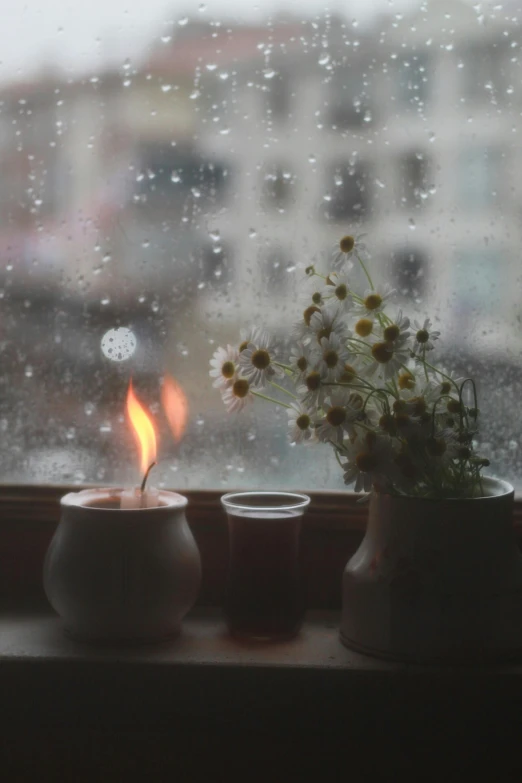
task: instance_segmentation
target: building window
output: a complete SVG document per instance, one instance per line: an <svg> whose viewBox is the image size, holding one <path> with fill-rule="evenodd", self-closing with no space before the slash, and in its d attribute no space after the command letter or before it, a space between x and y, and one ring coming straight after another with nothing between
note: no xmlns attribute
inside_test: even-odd
<svg viewBox="0 0 522 783"><path fill-rule="evenodd" d="M493 206L496 202L500 183L500 169L501 157L497 148L489 147L471 147L461 150L458 161L458 177L459 199L460 205L467 210L474 211Z"/></svg>
<svg viewBox="0 0 522 783"><path fill-rule="evenodd" d="M329 122L333 128L341 131L370 125L374 118L368 91L368 86L364 84L365 80L361 71L347 66L336 68L333 74L329 89L330 93L329 106Z"/></svg>
<svg viewBox="0 0 522 783"><path fill-rule="evenodd" d="M392 255L392 271L393 283L401 297L415 300L425 294L427 282L428 264L426 256L424 252L416 248L402 248L395 251Z"/></svg>
<svg viewBox="0 0 522 783"><path fill-rule="evenodd" d="M328 198L325 202L325 219L335 222L347 221L365 217L368 213L370 207L369 190L368 186L369 180L368 166L363 163L357 163L353 165L346 163L342 163L331 166L327 182Z"/></svg>
<svg viewBox="0 0 522 783"><path fill-rule="evenodd" d="M294 186L294 179L291 172L285 166L278 164L273 164L266 167L263 177L262 195L263 205L268 208L277 209L284 209L292 201Z"/></svg>
<svg viewBox="0 0 522 783"><path fill-rule="evenodd" d="M399 175L401 186L401 203L408 208L412 208L419 207L425 200L428 187L428 162L425 154L421 152L410 152L401 156L399 163Z"/></svg>
<svg viewBox="0 0 522 783"><path fill-rule="evenodd" d="M426 54L417 52L411 52L411 54L401 60L398 67L398 96L402 105L410 105L416 108L423 107L429 98L430 90L430 78L433 78L433 69L430 65L428 56Z"/></svg>

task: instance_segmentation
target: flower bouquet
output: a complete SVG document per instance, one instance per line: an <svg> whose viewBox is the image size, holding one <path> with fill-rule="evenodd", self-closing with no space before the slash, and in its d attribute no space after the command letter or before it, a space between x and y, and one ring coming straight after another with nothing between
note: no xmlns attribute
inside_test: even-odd
<svg viewBox="0 0 522 783"><path fill-rule="evenodd" d="M471 378L460 378L433 363L431 357L440 333L434 330L429 319L413 322L399 309L391 310L393 291L386 285L375 284L370 271L365 247L360 237L343 236L332 258L330 268L322 273L310 265L305 271L309 279L300 317L293 328L291 347L286 353L264 329L255 327L242 331L239 347L218 348L211 360L211 374L228 410L238 412L257 397L287 408L290 439L294 442L331 444L347 483L359 491L430 498L466 498L484 495L480 471L490 463L476 453L478 411L476 385ZM354 263L359 264L367 281L366 291L353 290L350 275Z"/></svg>

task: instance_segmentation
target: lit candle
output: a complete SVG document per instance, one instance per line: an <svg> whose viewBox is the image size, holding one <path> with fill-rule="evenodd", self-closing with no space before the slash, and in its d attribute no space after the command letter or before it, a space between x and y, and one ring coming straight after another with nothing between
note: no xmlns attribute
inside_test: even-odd
<svg viewBox="0 0 522 783"><path fill-rule="evenodd" d="M154 488L146 488L147 479L151 469L156 464L157 444L156 433L151 419L135 395L131 380L128 391L126 406L135 437L141 452L141 470L144 477L141 486L125 490L121 494L120 509L127 509L152 508L159 506L159 491Z"/></svg>

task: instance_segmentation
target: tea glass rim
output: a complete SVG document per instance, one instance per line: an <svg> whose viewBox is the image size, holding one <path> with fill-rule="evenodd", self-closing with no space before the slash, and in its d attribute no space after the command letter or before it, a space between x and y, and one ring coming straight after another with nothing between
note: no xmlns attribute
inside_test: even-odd
<svg viewBox="0 0 522 783"><path fill-rule="evenodd" d="M235 492L227 493L220 498L221 503L227 511L254 511L258 512L273 511L304 511L310 503L310 497L303 493L281 491L275 490L250 490L252 491ZM264 497L281 498L281 504L272 505L264 504L254 504L242 503L241 499L245 499L251 497L260 498Z"/></svg>

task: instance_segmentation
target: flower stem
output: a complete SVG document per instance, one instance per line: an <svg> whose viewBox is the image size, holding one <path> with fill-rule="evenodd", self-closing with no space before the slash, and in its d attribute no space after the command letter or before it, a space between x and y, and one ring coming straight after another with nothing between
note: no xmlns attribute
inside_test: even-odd
<svg viewBox="0 0 522 783"><path fill-rule="evenodd" d="M272 403L279 405L288 409L292 407L292 406L269 396L265 395L258 391L252 390L252 394L260 398Z"/></svg>
<svg viewBox="0 0 522 783"><path fill-rule="evenodd" d="M374 285L371 277L364 263L357 252L355 255L359 262L365 274L370 286L373 291L374 289Z"/></svg>
<svg viewBox="0 0 522 783"><path fill-rule="evenodd" d="M275 388L283 392L294 399L297 399L296 395L295 395L291 392L278 384L272 381L269 381L269 384Z"/></svg>

